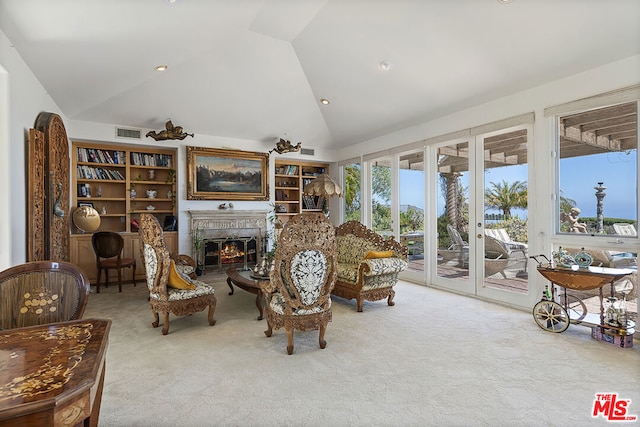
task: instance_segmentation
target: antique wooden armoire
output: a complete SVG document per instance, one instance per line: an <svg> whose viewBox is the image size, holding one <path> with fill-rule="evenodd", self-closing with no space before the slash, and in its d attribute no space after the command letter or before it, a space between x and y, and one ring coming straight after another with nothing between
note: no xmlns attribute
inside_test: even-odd
<svg viewBox="0 0 640 427"><path fill-rule="evenodd" d="M66 131L62 120L58 114L43 112L38 115L35 125L35 129L29 129L29 153L27 211L28 236L27 253L27 261L47 260L69 261L69 183L69 147Z"/></svg>

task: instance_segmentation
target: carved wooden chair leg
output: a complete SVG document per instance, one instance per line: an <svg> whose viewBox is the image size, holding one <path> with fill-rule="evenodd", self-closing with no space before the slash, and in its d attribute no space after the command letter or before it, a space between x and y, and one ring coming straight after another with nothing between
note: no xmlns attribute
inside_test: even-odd
<svg viewBox="0 0 640 427"><path fill-rule="evenodd" d="M215 305L209 305L208 316L208 322L210 326L211 326L215 325L216 321L214 318Z"/></svg>
<svg viewBox="0 0 640 427"><path fill-rule="evenodd" d="M326 324L322 324L320 327L319 332L319 345L321 349L324 349L326 346L326 340L325 342L324 337L326 330L327 326Z"/></svg>
<svg viewBox="0 0 640 427"><path fill-rule="evenodd" d="M155 320L156 321L152 322L152 326L155 328L157 328L159 324L159 316L158 312L153 312Z"/></svg>
<svg viewBox="0 0 640 427"><path fill-rule="evenodd" d="M162 333L163 335L167 335L169 330L169 312L163 312L163 328Z"/></svg>
<svg viewBox="0 0 640 427"><path fill-rule="evenodd" d="M391 290L389 295L388 298L388 305L390 306L394 306L395 304L395 302L393 300L395 296L395 291L393 290Z"/></svg>
<svg viewBox="0 0 640 427"><path fill-rule="evenodd" d="M362 312L363 310L363 306L364 298L362 297L357 297L357 312Z"/></svg>
<svg viewBox="0 0 640 427"><path fill-rule="evenodd" d="M291 355L293 352L294 347L293 340L293 328L291 328L286 330L288 343L287 347L287 351L288 355Z"/></svg>
<svg viewBox="0 0 640 427"><path fill-rule="evenodd" d="M271 324L267 323L268 329L265 331L264 332L267 337L271 337L272 335L273 330Z"/></svg>
<svg viewBox="0 0 640 427"><path fill-rule="evenodd" d="M120 269L118 269L118 280L119 292L122 292L122 270Z"/></svg>

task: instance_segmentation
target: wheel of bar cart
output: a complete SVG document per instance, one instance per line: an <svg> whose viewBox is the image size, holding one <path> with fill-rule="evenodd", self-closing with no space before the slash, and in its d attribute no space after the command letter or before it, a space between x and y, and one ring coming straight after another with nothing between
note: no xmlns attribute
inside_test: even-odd
<svg viewBox="0 0 640 427"><path fill-rule="evenodd" d="M536 323L543 329L550 332L559 333L564 332L569 327L570 321L567 311L559 304L553 301L542 300L536 304L533 309L533 316Z"/></svg>
<svg viewBox="0 0 640 427"><path fill-rule="evenodd" d="M579 321L583 319L587 313L587 308L584 302L579 298L574 295L570 294L566 294L566 303L565 308L569 314L570 320ZM559 299L563 304L565 301L565 294L563 293L559 295Z"/></svg>

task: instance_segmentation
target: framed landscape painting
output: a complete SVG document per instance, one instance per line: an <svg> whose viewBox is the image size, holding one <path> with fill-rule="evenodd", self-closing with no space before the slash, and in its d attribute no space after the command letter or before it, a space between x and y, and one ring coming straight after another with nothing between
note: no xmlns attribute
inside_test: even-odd
<svg viewBox="0 0 640 427"><path fill-rule="evenodd" d="M187 146L187 200L268 200L268 153L262 153L237 150L208 148Z"/></svg>

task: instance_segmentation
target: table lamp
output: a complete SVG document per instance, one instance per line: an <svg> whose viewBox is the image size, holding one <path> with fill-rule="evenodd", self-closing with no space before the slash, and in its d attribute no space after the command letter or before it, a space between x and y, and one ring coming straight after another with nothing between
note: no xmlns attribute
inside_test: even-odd
<svg viewBox="0 0 640 427"><path fill-rule="evenodd" d="M336 195L340 198L343 194L342 188L328 175L323 173L319 175L303 188L303 195L324 197L327 201L332 196ZM326 216L329 216L328 202L324 202L323 211Z"/></svg>

